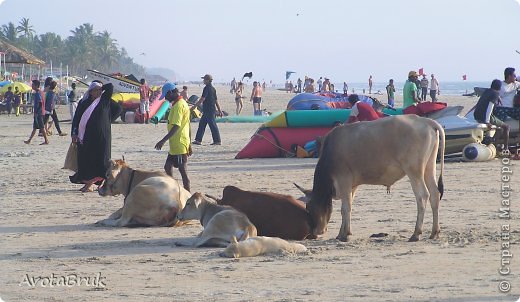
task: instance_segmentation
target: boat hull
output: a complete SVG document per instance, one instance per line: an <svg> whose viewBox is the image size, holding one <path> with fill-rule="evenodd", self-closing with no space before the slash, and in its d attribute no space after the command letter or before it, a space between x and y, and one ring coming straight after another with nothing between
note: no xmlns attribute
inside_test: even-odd
<svg viewBox="0 0 520 302"><path fill-rule="evenodd" d="M87 70L88 76L94 80L98 80L105 84L108 83L112 83L114 87L114 92L135 93L139 93L140 84L126 79L109 75L93 70Z"/></svg>

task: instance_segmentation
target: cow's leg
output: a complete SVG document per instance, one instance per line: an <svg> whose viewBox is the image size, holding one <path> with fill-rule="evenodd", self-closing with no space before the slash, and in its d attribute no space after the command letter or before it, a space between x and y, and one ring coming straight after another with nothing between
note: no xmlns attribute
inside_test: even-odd
<svg viewBox="0 0 520 302"><path fill-rule="evenodd" d="M351 185L349 185L344 187L339 193L342 203L341 210L342 218L342 222L339 234L338 233L337 239L344 242L349 241L351 234L352 236L351 229L351 214L353 197L355 190L351 189Z"/></svg>
<svg viewBox="0 0 520 302"><path fill-rule="evenodd" d="M117 210L117 211L110 215L108 219L119 219L121 216L123 211L123 207L121 207L121 208Z"/></svg>
<svg viewBox="0 0 520 302"><path fill-rule="evenodd" d="M430 239L438 239L440 231L439 218L439 213L440 195L435 178L436 171L435 166L435 156L432 162L433 166L432 168L428 167L425 173L425 180L428 191L430 195L430 201L432 212L433 218L432 231L430 235Z"/></svg>
<svg viewBox="0 0 520 302"><path fill-rule="evenodd" d="M414 234L410 237L409 241L411 242L418 241L422 233L422 229L425 211L427 201L429 198L429 193L427 188L423 176L422 172L420 177L410 177L410 181L412 185L412 188L416 198L417 208L417 217L415 229Z"/></svg>

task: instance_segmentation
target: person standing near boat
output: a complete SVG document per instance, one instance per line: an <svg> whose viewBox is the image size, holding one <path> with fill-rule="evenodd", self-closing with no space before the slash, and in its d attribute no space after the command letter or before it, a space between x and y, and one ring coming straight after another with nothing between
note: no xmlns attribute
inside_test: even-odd
<svg viewBox="0 0 520 302"><path fill-rule="evenodd" d="M203 112L199 122L199 124L195 139L192 144L197 145L201 145L202 141L205 131L206 126L210 125L209 126L212 134L213 142L211 145L221 145L221 139L218 127L216 123L215 116L217 114L222 117L222 112L217 98L216 89L212 85L213 78L209 73L200 78L202 78L205 85L201 98L198 100L192 108L197 108L201 103L203 106Z"/></svg>
<svg viewBox="0 0 520 302"><path fill-rule="evenodd" d="M516 79L515 68L507 67L504 71L504 80L502 83L501 89L499 94L501 99L501 106L511 108L513 108L513 101L515 96L517 92L520 88L520 83Z"/></svg>
<svg viewBox="0 0 520 302"><path fill-rule="evenodd" d="M368 81L369 88L369 92L367 93L371 94L373 83L372 75L370 75Z"/></svg>
<svg viewBox="0 0 520 302"><path fill-rule="evenodd" d="M422 74L423 77L420 82L421 92L421 101L426 101L426 99L428 88L429 82L427 78L426 79L426 74Z"/></svg>
<svg viewBox="0 0 520 302"><path fill-rule="evenodd" d="M382 116L375 111L373 107L369 103L361 102L357 94L351 94L348 98L348 100L351 105L351 112L349 118L346 123L352 123L360 121L371 121L379 119Z"/></svg>
<svg viewBox="0 0 520 302"><path fill-rule="evenodd" d="M438 80L434 77L434 74L431 74L430 89L430 96L432 100L432 102L436 102L437 100L437 96L440 92L439 84Z"/></svg>
<svg viewBox="0 0 520 302"><path fill-rule="evenodd" d="M408 75L408 78L403 88L403 109L404 109L410 106L415 105L420 102L420 100L418 96L418 90L416 84L415 84L418 78L418 75L416 71L410 71Z"/></svg>
<svg viewBox="0 0 520 302"><path fill-rule="evenodd" d="M395 99L395 91L394 80L390 78L389 83L386 87L388 101L388 105L392 107L394 107Z"/></svg>
<svg viewBox="0 0 520 302"><path fill-rule="evenodd" d="M139 89L140 95L140 112L143 116L143 118L142 122L148 124L149 118L150 118L149 114L149 110L150 100L151 91L144 78L143 77L140 81L141 84Z"/></svg>

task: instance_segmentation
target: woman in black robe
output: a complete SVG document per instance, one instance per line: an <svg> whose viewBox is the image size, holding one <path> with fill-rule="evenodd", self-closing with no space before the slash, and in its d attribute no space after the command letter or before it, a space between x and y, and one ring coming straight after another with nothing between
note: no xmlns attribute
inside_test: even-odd
<svg viewBox="0 0 520 302"><path fill-rule="evenodd" d="M99 81L93 81L84 97L79 103L72 122L72 132L71 130L72 141L78 144L78 172L69 178L72 183L84 184L84 188L79 189L83 192L93 191L93 184L100 185L105 178L105 176L111 156L111 122L119 116L122 110L121 106L117 103L111 100L113 89L113 85L109 83L102 86Z"/></svg>

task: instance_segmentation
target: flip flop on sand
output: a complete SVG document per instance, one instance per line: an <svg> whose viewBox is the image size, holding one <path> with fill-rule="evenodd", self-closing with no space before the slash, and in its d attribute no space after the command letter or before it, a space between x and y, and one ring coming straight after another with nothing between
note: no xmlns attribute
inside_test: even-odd
<svg viewBox="0 0 520 302"><path fill-rule="evenodd" d="M39 145L48 145L50 143L46 142L44 142Z"/></svg>

